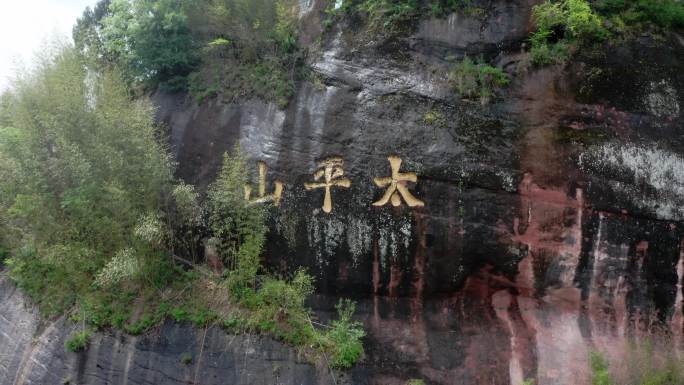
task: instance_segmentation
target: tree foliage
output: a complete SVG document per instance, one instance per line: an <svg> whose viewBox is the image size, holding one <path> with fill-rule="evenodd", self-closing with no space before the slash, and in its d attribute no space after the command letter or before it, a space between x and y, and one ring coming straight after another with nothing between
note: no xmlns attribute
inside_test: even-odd
<svg viewBox="0 0 684 385"><path fill-rule="evenodd" d="M130 99L129 82L156 82L169 85L186 62L179 52L166 52L163 43L144 40L168 32L167 38L184 40L186 15L181 2L141 0L103 0L92 10L87 10L75 28L76 47L61 45L47 53L0 100L0 263L8 267L10 277L50 316L71 312L71 319L96 328L115 326L136 335L163 321L166 316L204 326L213 321L228 323L228 307L245 315L245 329L269 333L284 341L321 353L344 354L345 367L361 357L363 333L350 323L351 312L346 310L341 330L337 325L335 339L314 328L305 300L314 290L314 279L301 269L286 280L268 275L259 263L267 231L263 221L267 208L248 204L243 195L248 176L246 161L238 149L225 157L223 166L205 196L173 178L173 163L164 144L163 134L154 122L154 107L144 98ZM293 49L290 19L280 17L293 9L275 6L275 26L262 35L272 51L286 53ZM198 252L204 240L215 247L222 260L216 270L227 267L223 276L186 262L187 271L174 262L192 255L192 262L202 262ZM88 334L84 332L71 338L66 348L75 350L87 347ZM247 39L236 33L216 41L214 45L224 45L232 39ZM257 67L263 64L263 47L255 47ZM336 343L353 344L353 351L336 349ZM141 312L132 312L132 304L140 304Z"/></svg>
<svg viewBox="0 0 684 385"><path fill-rule="evenodd" d="M302 78L303 57L304 53L297 45L297 12L298 2L291 0L204 0L196 3L189 13L190 26L199 33L204 44L201 50L202 62L200 69L190 77L190 90L198 100L221 94L228 102L243 97L256 97L275 102L281 107L285 107L294 92L294 85L297 80Z"/></svg>
<svg viewBox="0 0 684 385"><path fill-rule="evenodd" d="M105 17L109 15L109 7L112 0L100 0L93 8L87 7L80 18L78 18L72 30L72 35L76 49L93 64L100 62L113 62L113 58L105 57L104 44L102 36L102 30L103 26L102 21Z"/></svg>
<svg viewBox="0 0 684 385"><path fill-rule="evenodd" d="M222 167L214 183L209 187L207 198L209 217L209 227L213 235L214 243L225 265L231 269L230 285L232 294L239 300L244 296L245 292L254 290L256 277L260 264L260 256L266 233L262 207L255 205L248 205L244 197L244 186L248 184L248 177L245 159L237 146L232 156L226 153Z"/></svg>
<svg viewBox="0 0 684 385"><path fill-rule="evenodd" d="M16 276L44 270L48 280L62 274L68 280L56 286L52 294L60 298L50 303L67 305L77 297L79 288L87 287L104 266L120 251L127 248L140 264L151 263L154 247L136 238L134 231L140 219L146 214L160 209L160 195L172 181L172 163L165 148L158 143L159 132L153 120L153 107L145 100L132 101L120 76L114 72L105 72L96 77L89 76L78 53L70 47L60 47L54 55L43 58L35 70L19 80L3 105L3 114L6 118L0 131L0 197L0 218L5 229L3 241L15 252L11 262ZM35 291L48 290L51 282L33 282Z"/></svg>
<svg viewBox="0 0 684 385"><path fill-rule="evenodd" d="M619 40L637 36L647 32L657 35L667 30L684 27L684 4L679 0L600 0L591 2L586 0L570 0L548 1L533 7L533 17L538 29L530 36L530 52L534 63L540 65L564 63L574 51L582 47L595 47L606 39Z"/></svg>
<svg viewBox="0 0 684 385"><path fill-rule="evenodd" d="M548 0L544 3L533 7L533 17L537 26L537 30L530 37L532 61L540 65L565 62L572 51L580 45L593 43L608 38L608 31L604 28L602 20L593 10L590 4L585 0L565 0L554 2Z"/></svg>
<svg viewBox="0 0 684 385"><path fill-rule="evenodd" d="M462 61L454 66L449 74L449 82L453 89L463 98L479 98L484 105L490 98L494 96L497 90L509 84L510 80L509 76L501 69L479 61L474 61L466 56Z"/></svg>
<svg viewBox="0 0 684 385"><path fill-rule="evenodd" d="M103 20L103 33L106 51L114 53L131 71L135 79L152 85L163 84L174 89L181 89L185 87L185 78L195 67L197 60L194 40L187 24L186 8L189 2L174 0L113 0L110 9L111 14Z"/></svg>
<svg viewBox="0 0 684 385"><path fill-rule="evenodd" d="M679 0L599 0L595 4L597 10L602 15L612 24L616 26L624 25L641 29L648 28L653 25L666 29L680 28L684 27L684 3Z"/></svg>
<svg viewBox="0 0 684 385"><path fill-rule="evenodd" d="M89 59L90 66L97 70L117 66L130 84L150 89L160 86L173 90L184 90L188 88L200 100L206 97L221 94L231 101L241 97L259 97L285 107L294 90L294 83L301 75L302 53L297 46L297 2L292 0L101 0L93 9L87 8L73 29L73 37L78 50Z"/></svg>
<svg viewBox="0 0 684 385"><path fill-rule="evenodd" d="M346 14L361 16L365 19L368 29L375 34L390 37L411 32L415 29L419 20L425 16L444 17L455 12L461 12L469 14L478 14L484 10L475 6L474 0L344 0L339 3L334 1L327 11L329 18L324 22L325 26L330 26L336 18Z"/></svg>
<svg viewBox="0 0 684 385"><path fill-rule="evenodd" d="M194 70L199 60L196 42L187 24L187 8L195 2L184 0L100 0L94 9L87 8L73 29L73 39L78 50L90 59L90 64L98 69L116 66L120 69L129 83L141 84L150 88L161 85L174 90L185 88L187 75Z"/></svg>

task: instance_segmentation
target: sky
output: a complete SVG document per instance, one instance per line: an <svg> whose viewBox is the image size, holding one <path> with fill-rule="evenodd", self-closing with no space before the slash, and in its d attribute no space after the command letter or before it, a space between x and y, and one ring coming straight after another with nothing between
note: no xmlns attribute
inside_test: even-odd
<svg viewBox="0 0 684 385"><path fill-rule="evenodd" d="M21 63L28 63L35 52L39 50L44 43L56 36L71 39L71 30L76 20L82 13L86 6L93 6L98 0L1 0L0 5L0 92L6 89L9 85L9 78L17 67L21 68Z"/></svg>

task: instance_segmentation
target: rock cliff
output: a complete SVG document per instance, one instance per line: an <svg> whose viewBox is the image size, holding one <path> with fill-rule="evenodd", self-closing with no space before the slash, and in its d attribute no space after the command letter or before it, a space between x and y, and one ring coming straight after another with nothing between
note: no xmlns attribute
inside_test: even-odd
<svg viewBox="0 0 684 385"><path fill-rule="evenodd" d="M168 323L154 336L99 335L92 350L80 355L64 352L61 345L71 326L61 321L41 325L34 311L23 308L23 299L4 280L1 285L0 384L60 383L107 384L169 383L294 384L337 383L404 384L410 379L423 379L426 384L521 384L527 378L538 384L588 384L588 352L602 348L617 357L627 344L627 337L649 332L657 324L679 345L683 333L682 280L684 273L684 122L684 38L673 33L661 41L646 37L618 46L606 45L603 55L577 56L567 67L526 68L523 44L530 29L530 10L536 1L486 1L484 13L423 20L412 35L379 43L342 23L322 32L320 14L325 1L302 1L303 39L313 45L309 63L318 81L302 82L286 110L257 100L228 105L215 98L198 105L183 94L155 93L159 119L167 125L182 179L204 188L212 181L224 153L238 143L253 162L253 195L258 196L258 161L266 163L265 192L271 194L277 179L284 187L279 206L270 211L270 231L265 260L271 270L285 274L303 265L316 277L319 295L310 304L324 320L339 296L359 300L358 316L368 331L365 360L354 370L334 379L326 369L299 362L293 351L264 337L226 335L218 330L198 330ZM459 99L447 86L446 74L453 60L481 55L514 75L512 84L487 103ZM185 352L195 356L204 348L199 364L181 365L178 357Z"/></svg>

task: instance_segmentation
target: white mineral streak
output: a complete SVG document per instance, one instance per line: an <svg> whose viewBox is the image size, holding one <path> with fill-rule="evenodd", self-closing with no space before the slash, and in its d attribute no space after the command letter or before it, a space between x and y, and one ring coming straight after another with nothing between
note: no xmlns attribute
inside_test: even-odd
<svg viewBox="0 0 684 385"><path fill-rule="evenodd" d="M519 338L516 332L516 328L513 323L510 316L509 311L512 299L511 294L506 290L502 290L495 293L492 297L492 302L496 315L503 323L507 329L510 335L510 345L511 357L509 363L509 369L510 385L523 385L525 379L524 376L521 361L522 361L519 346Z"/></svg>
<svg viewBox="0 0 684 385"><path fill-rule="evenodd" d="M593 147L580 155L578 163L583 171L596 175L608 177L612 175L629 175L633 177L633 182L628 184L624 182L613 180L607 181L616 193L625 195L638 207L651 210L659 219L668 220L679 220L684 219L684 212L680 203L684 200L684 159L677 154L657 148L656 146L644 147L622 144L610 143ZM646 185L656 191L656 196L647 196L641 185Z"/></svg>
<svg viewBox="0 0 684 385"><path fill-rule="evenodd" d="M370 255L372 243L372 228L365 220L354 217L350 217L348 220L349 226L347 230L347 241L352 259L353 266L354 268L358 267L361 260L365 255Z"/></svg>
<svg viewBox="0 0 684 385"><path fill-rule="evenodd" d="M680 253L677 268L677 283L676 288L677 290L674 310L674 314L672 318L672 327L675 341L675 345L679 350L682 345L682 334L684 326L684 317L682 313L683 300L682 289L684 274L684 242L680 247Z"/></svg>
<svg viewBox="0 0 684 385"><path fill-rule="evenodd" d="M574 287L575 276L580 260L581 255L582 233L583 209L584 205L583 190L578 188L575 193L578 206L575 220L573 226L567 226L564 230L564 237L563 246L560 250L559 261L559 266L563 267L562 271L559 277L561 283L561 287Z"/></svg>
<svg viewBox="0 0 684 385"><path fill-rule="evenodd" d="M279 153L279 144L285 119L285 113L272 103L266 104L257 101L253 101L248 103L243 107L240 125L241 129L240 142L240 148L244 153L249 154L256 159L266 161L267 163Z"/></svg>
<svg viewBox="0 0 684 385"><path fill-rule="evenodd" d="M329 264L331 260L335 257L338 248L345 240L344 236L346 229L345 223L333 217L326 216L322 218L318 215L314 214L307 222L307 230L309 247L310 247L315 256L317 266L321 269Z"/></svg>
<svg viewBox="0 0 684 385"><path fill-rule="evenodd" d="M409 248L412 234L412 229L411 222L410 218L404 218L403 217L402 222L399 230L403 238L403 243L406 250Z"/></svg>
<svg viewBox="0 0 684 385"><path fill-rule="evenodd" d="M398 254L398 247L396 233L395 231L390 231L390 239L389 243L390 253L390 258L395 261Z"/></svg>
<svg viewBox="0 0 684 385"><path fill-rule="evenodd" d="M501 169L496 171L496 174L500 179L501 186L504 191L511 192L515 192L517 189L515 185L515 182L513 174L510 171Z"/></svg>
<svg viewBox="0 0 684 385"><path fill-rule="evenodd" d="M599 212L599 221L592 251L592 273L589 290L589 311L594 349L606 354L608 359L613 362L619 362L625 346L626 306L627 287L625 285L625 273L629 259L629 245L623 245L618 248L612 248L610 252L606 249L608 245L604 235L606 230L605 214Z"/></svg>
<svg viewBox="0 0 684 385"><path fill-rule="evenodd" d="M605 217L603 213L599 213L599 222L592 251L593 260L592 275L590 282L590 302L595 303L600 300L600 297L598 281L602 274L602 269L610 266L604 266L608 257L607 253L603 252L601 245L604 223L604 219Z"/></svg>
<svg viewBox="0 0 684 385"><path fill-rule="evenodd" d="M678 97L676 89L664 79L658 82L651 81L647 87L643 101L646 108L653 115L660 117L675 117L679 116L680 108L678 101Z"/></svg>
<svg viewBox="0 0 684 385"><path fill-rule="evenodd" d="M410 91L424 96L441 98L446 96L449 92L444 74L434 72L428 68L421 69L415 68L408 70L394 66L387 62L381 62L374 66L369 66L369 63L356 63L343 56L345 50L343 46L343 29L338 29L337 33L329 45L328 49L324 51L319 60L312 64L312 68L317 72L326 76L336 78L345 82L363 84L363 89L358 96L359 100L365 100L375 96L388 94L401 91Z"/></svg>
<svg viewBox="0 0 684 385"><path fill-rule="evenodd" d="M579 327L579 308L567 308L567 304L574 302L576 298L561 299L551 302L543 301L537 304L533 303L533 298L519 297L520 307L527 310L522 311L523 318L528 326L534 326L536 341L538 361L537 366L537 383L541 385L564 384L586 384L586 368L588 364L589 347L583 337ZM569 289L565 294L572 294ZM560 293L553 294L558 297Z"/></svg>
<svg viewBox="0 0 684 385"><path fill-rule="evenodd" d="M308 243L311 248L311 250L315 255L316 265L320 267L324 265L324 260L322 250L322 240L320 224L316 215L314 215L311 219L307 221L307 227Z"/></svg>
<svg viewBox="0 0 684 385"><path fill-rule="evenodd" d="M313 8L314 4L314 0L300 0L298 5L299 14L299 18L301 18L307 15Z"/></svg>
<svg viewBox="0 0 684 385"><path fill-rule="evenodd" d="M290 248L296 248L296 243L297 237L296 219L292 217L292 213L284 213L286 214L279 215L275 217L275 228L278 234L282 236L286 241Z"/></svg>
<svg viewBox="0 0 684 385"><path fill-rule="evenodd" d="M328 218L325 222L324 236L325 236L324 243L325 241L325 255L329 258L334 257L338 247L342 243L346 225L341 221L337 219L333 218Z"/></svg>
<svg viewBox="0 0 684 385"><path fill-rule="evenodd" d="M382 271L386 271L387 266L387 252L389 244L389 231L385 228L381 228L379 231L379 236L378 243L380 254L380 262Z"/></svg>
<svg viewBox="0 0 684 385"><path fill-rule="evenodd" d="M530 176L526 176L520 186L522 208L527 226L521 227L519 218L514 219L514 240L527 245L528 255L519 263L516 284L521 293L516 298L519 310L528 330L534 331L534 339L537 355L537 370L535 383L542 385L573 384L583 384L587 382L582 370L587 365L588 349L579 326L580 290L575 287L574 280L581 253L582 229L583 191L577 188L574 200L560 190L543 189L534 184ZM498 317L511 334L511 357L509 362L510 384L515 385L522 383L521 357L516 350L520 344L516 338L520 334L512 322L506 305L510 302L504 294L499 293L492 300ZM546 279L535 274L535 262L543 258L556 266L559 272L557 287L547 287L546 295L540 299L535 295L538 278ZM565 224L570 207L575 213L572 224ZM562 232L562 239L555 235Z"/></svg>
<svg viewBox="0 0 684 385"><path fill-rule="evenodd" d="M317 148L309 148L310 142L321 142L324 136L325 120L328 108L334 100L338 89L336 87L328 86L322 92L311 86L306 86L301 91L296 102L297 109L294 124L295 132L293 133L295 141L294 150L298 152L310 153L312 159L322 158L324 154L321 153L323 146L317 146Z"/></svg>

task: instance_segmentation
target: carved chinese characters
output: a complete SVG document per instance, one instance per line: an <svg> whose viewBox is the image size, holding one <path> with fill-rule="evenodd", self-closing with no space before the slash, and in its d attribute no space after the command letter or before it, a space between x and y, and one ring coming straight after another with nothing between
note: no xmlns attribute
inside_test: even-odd
<svg viewBox="0 0 684 385"><path fill-rule="evenodd" d="M386 177L377 177L373 179L376 186L386 189L381 198L371 205L378 207L384 206L390 203L395 207L399 207L404 201L408 207L424 207L424 202L413 195L409 190L408 183L418 183L418 176L413 172L400 172L402 160L399 156L392 155L388 157L391 171L391 175ZM332 190L334 187L351 188L351 179L345 178L344 161L341 157L329 157L319 163L318 169L313 174L314 181L303 183L306 190L324 189L325 194L322 209L326 213L331 213L333 208ZM284 184L276 179L274 183L274 192L266 195L266 180L267 166L265 162L259 160L258 165L259 172L258 187L258 193L256 197L252 197L252 187L248 185L244 186L245 198L250 204L273 202L276 207L280 205Z"/></svg>
<svg viewBox="0 0 684 385"><path fill-rule="evenodd" d="M399 172L402 161L398 156L388 156L391 168L391 177L374 178L375 184L379 187L388 187L381 199L373 203L373 206L384 206L390 201L395 208L401 205L401 197L409 207L424 207L424 202L418 199L410 193L406 186L407 182L417 183L417 176L414 172L404 173Z"/></svg>
<svg viewBox="0 0 684 385"><path fill-rule="evenodd" d="M274 182L275 188L273 193L266 195L266 178L267 166L265 162L259 160L258 165L259 172L258 189L258 196L252 200L251 197L252 187L248 185L244 185L245 199L251 204L263 203L271 201L273 202L275 206L279 206L283 189L283 183L277 180Z"/></svg>
<svg viewBox="0 0 684 385"><path fill-rule="evenodd" d="M334 157L333 158L329 158L320 163L319 168L314 174L314 181L324 180L321 182L305 183L304 186L306 190L325 188L325 193L324 202L322 208L324 212L329 213L332 211L331 187L340 187L349 188L351 185L351 181L346 178L341 178L344 174L343 165L344 167L344 162L342 158Z"/></svg>

